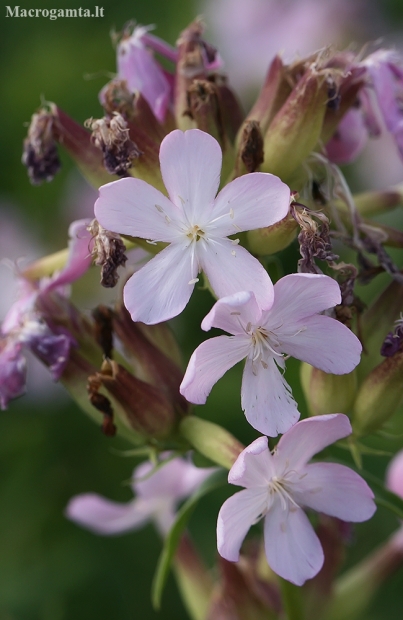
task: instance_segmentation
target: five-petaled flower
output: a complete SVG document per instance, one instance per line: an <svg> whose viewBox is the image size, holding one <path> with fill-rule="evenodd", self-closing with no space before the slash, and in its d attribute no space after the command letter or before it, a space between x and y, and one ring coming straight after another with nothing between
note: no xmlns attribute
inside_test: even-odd
<svg viewBox="0 0 403 620"><path fill-rule="evenodd" d="M242 359L246 358L242 384L242 407L250 424L262 433L272 436L285 432L299 419L299 413L290 389L281 372L285 367L284 354L304 361L328 373L337 374L350 373L359 362L362 347L355 335L337 320L317 314L341 302L339 285L330 277L318 274L293 274L284 277L274 285L274 298L270 308L262 310L252 292L242 292L220 299L201 323L204 331L214 327L230 332L232 336L220 336L204 342L195 350L189 362L180 390L189 401L198 404L204 403L212 387L224 373Z"/></svg>
<svg viewBox="0 0 403 620"><path fill-rule="evenodd" d="M200 272L205 271L212 288L219 298L244 290L252 290L261 308L269 308L273 299L273 286L267 273L260 263L238 244L240 240L227 237L242 231L266 227L279 221L287 215L290 201L290 190L279 178L267 173L251 173L233 180L216 195L219 186L222 154L219 144L212 136L197 129L185 131L176 130L167 135L161 143L160 154L161 173L170 199L141 179L127 178L102 186L95 207L95 215L104 228L121 234L169 244L143 268L129 279L124 290L124 302L134 321L155 324L179 315L188 302Z"/></svg>
<svg viewBox="0 0 403 620"><path fill-rule="evenodd" d="M240 454L229 473L228 482L246 488L225 501L218 516L217 531L218 550L221 556L230 561L237 561L242 542L251 526L264 517L264 541L267 560L272 570L285 579L299 586L317 574L323 565L324 557L320 542L303 508L309 508L348 522L361 522L370 519L376 508L371 490L362 478L346 466L332 463L308 463L312 456L327 446L351 433L351 426L347 417L342 414L330 414L304 420L296 424L282 437L273 453L268 450L267 437L261 437L256 440Z"/></svg>
<svg viewBox="0 0 403 620"><path fill-rule="evenodd" d="M115 535L138 529L145 525L152 520L162 535L166 535L174 522L177 503L193 493L213 472L214 468L197 468L188 460L181 458L175 458L165 463L161 462L160 467L156 469L152 462L144 462L134 470L132 480L132 488L137 497L126 504L111 501L97 494L83 494L73 497L66 508L66 516L73 521L97 534L106 535ZM164 454L163 458L168 458L170 454Z"/></svg>

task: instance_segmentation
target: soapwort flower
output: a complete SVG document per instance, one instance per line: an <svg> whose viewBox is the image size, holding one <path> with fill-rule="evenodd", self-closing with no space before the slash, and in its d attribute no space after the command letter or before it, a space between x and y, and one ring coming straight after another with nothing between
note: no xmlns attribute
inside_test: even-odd
<svg viewBox="0 0 403 620"><path fill-rule="evenodd" d="M92 260L89 248L91 240L87 227L88 220L79 220L72 223L69 230L70 241L68 259L63 269L49 278L43 278L36 282L20 277L19 296L8 312L1 326L0 337L0 405L2 409L6 408L10 400L24 393L25 388L26 365L24 348L30 349L49 369L53 379L58 380L62 374L68 361L70 348L76 344L74 338L68 330L52 323L47 314L47 305L62 300L67 294L67 286L83 275L90 265Z"/></svg>
<svg viewBox="0 0 403 620"><path fill-rule="evenodd" d="M330 277L318 274L293 274L284 277L274 285L274 298L269 308L262 310L253 292L242 292L220 299L201 323L205 331L215 327L229 332L233 336L220 336L204 342L193 352L180 389L182 394L191 402L198 404L204 403L212 387L226 371L246 357L242 383L241 404L249 423L259 431L271 436L286 432L299 418L297 404L292 396L290 387L281 372L285 367L285 356L293 356L329 373L342 374L351 372L359 362L362 347L355 335L344 325L332 318L319 313L341 302L339 285Z"/></svg>
<svg viewBox="0 0 403 620"><path fill-rule="evenodd" d="M224 187L215 198L220 179L222 152L218 143L210 134L194 129L184 132L177 129L165 137L160 148L161 173L170 199L141 179L126 178L102 186L95 207L96 218L104 228L125 235L144 238L152 243L161 241L170 244L145 266L130 278L124 289L124 302L134 321L153 324L172 318L181 312L188 302L200 271L205 272L215 293L221 297L243 290L252 290L261 308L269 308L273 299L273 285L263 266L235 241L227 238L239 232L272 225L287 216L290 200L290 190L279 178L267 173L251 173L236 179Z"/></svg>
<svg viewBox="0 0 403 620"><path fill-rule="evenodd" d="M372 517L376 508L371 490L362 478L346 466L332 463L308 463L312 456L334 442L351 434L351 426L347 417L342 414L330 414L304 420L296 424L282 437L273 453L269 451L267 437L260 437L242 452L229 472L228 482L246 488L225 501L219 513L217 527L217 542L220 555L230 561L237 561L242 542L251 526L264 517L264 539L267 561L275 573L299 586L317 574L323 565L324 557L320 542L303 509L309 508L348 522L362 522Z"/></svg>
<svg viewBox="0 0 403 620"><path fill-rule="evenodd" d="M179 457L161 464L156 470L152 462L144 462L134 470L132 480L132 489L136 497L126 504L113 502L97 494L83 494L73 497L66 508L66 516L73 521L97 534L108 535L114 535L141 528L152 520L162 535L167 534L174 521L176 506L181 500L190 495L209 477L215 468L197 468L189 461Z"/></svg>

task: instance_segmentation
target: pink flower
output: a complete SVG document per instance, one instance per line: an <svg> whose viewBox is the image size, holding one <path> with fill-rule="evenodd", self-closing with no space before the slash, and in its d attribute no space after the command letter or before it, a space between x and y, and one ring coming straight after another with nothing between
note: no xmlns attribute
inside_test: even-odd
<svg viewBox="0 0 403 620"><path fill-rule="evenodd" d="M219 184L222 156L220 145L212 136L196 129L183 132L177 129L165 137L160 148L161 173L170 199L141 179L127 178L102 186L95 207L95 214L101 225L108 230L156 242L160 241L170 244L128 281L124 290L124 302L133 320L151 324L158 323L178 315L188 302L200 271L205 271L212 288L219 298L243 290L252 290L262 308L266 308L272 303L273 286L265 269L237 241L226 238L238 232L269 226L285 217L289 208L290 190L279 178L267 173L251 173L236 179L224 187L215 199Z"/></svg>
<svg viewBox="0 0 403 620"><path fill-rule="evenodd" d="M66 296L68 285L83 275L90 265L92 260L89 248L91 240L87 227L89 220L80 220L72 223L69 229L70 238L68 259L64 268L50 278L44 278L37 282L32 282L20 277L18 298L9 310L0 328L0 407L5 410L9 401L25 392L26 364L23 348L28 348L49 368L52 378L58 381L68 363L70 348L76 344L68 330L48 324L37 307L38 301L44 301L53 291Z"/></svg>
<svg viewBox="0 0 403 620"><path fill-rule="evenodd" d="M403 70L401 59L397 53L390 50L380 49L366 58L362 64L367 68L370 78L371 84L375 92L381 114L382 114L386 127L393 137L398 148L400 156L403 158L403 113L402 108L403 86Z"/></svg>
<svg viewBox="0 0 403 620"><path fill-rule="evenodd" d="M327 157L334 163L340 165L354 161L366 146L368 137L368 132L361 109L355 108L350 108L344 116L331 140L327 142L325 149Z"/></svg>
<svg viewBox="0 0 403 620"><path fill-rule="evenodd" d="M171 60L176 60L177 52L162 40L148 33L152 27L136 26L131 36L122 38L117 49L117 56L118 76L126 80L128 89L132 92L138 92L142 94L150 106L156 117L160 122L164 121L166 113L172 98L172 81L153 56L150 48L162 53Z"/></svg>
<svg viewBox="0 0 403 620"><path fill-rule="evenodd" d="M168 532L174 522L176 506L179 502L194 492L213 472L215 468L203 469L197 468L190 462L181 458L176 458L157 468L150 462L143 463L133 471L132 488L137 497L127 504L115 503L96 494L82 494L72 498L66 509L66 516L73 521L97 534L108 535L122 534L128 531L138 529L150 521L154 521L159 531L164 535Z"/></svg>
<svg viewBox="0 0 403 620"><path fill-rule="evenodd" d="M376 509L372 491L360 476L345 466L332 463L308 463L312 456L334 442L350 434L352 429L347 417L342 414L330 414L304 420L298 423L282 437L273 453L268 450L267 437L258 438L240 454L229 473L228 482L246 488L226 500L219 513L217 527L217 542L220 555L230 561L238 561L241 544L250 527L264 517L264 539L267 561L274 572L296 585L300 585L317 574L322 567L324 558L321 544L302 508L309 508L349 522L360 522L371 518Z"/></svg>
<svg viewBox="0 0 403 620"><path fill-rule="evenodd" d="M387 470L386 477L386 484L387 488L400 497L403 498L403 450L399 451L391 461Z"/></svg>
<svg viewBox="0 0 403 620"><path fill-rule="evenodd" d="M355 335L346 327L336 320L318 313L341 302L339 285L330 277L318 274L293 274L284 277L274 285L274 298L269 308L262 310L252 292L241 292L219 300L202 322L202 327L205 331L215 327L229 332L232 336L220 336L204 342L193 353L180 388L181 393L191 402L198 404L204 403L212 387L224 373L242 359L246 358L241 395L242 407L250 424L262 433L272 436L286 432L299 418L297 405L292 396L290 387L285 380L281 371L285 368L285 355L295 357L331 374L343 374L352 371L359 361L362 347Z"/></svg>

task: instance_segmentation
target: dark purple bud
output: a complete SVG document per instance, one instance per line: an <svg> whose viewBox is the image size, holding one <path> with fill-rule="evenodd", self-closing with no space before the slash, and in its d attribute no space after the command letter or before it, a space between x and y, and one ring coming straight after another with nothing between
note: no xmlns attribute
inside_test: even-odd
<svg viewBox="0 0 403 620"><path fill-rule="evenodd" d="M24 146L22 159L22 163L27 167L30 180L34 184L40 184L44 181L51 181L61 166L54 137L53 126L55 121L54 114L50 111L42 108L38 113L33 114L29 128L27 137L24 141Z"/></svg>
<svg viewBox="0 0 403 620"><path fill-rule="evenodd" d="M129 130L126 121L120 113L114 112L111 118L106 117L97 120L89 119L86 124L92 131L92 140L95 146L101 150L103 154L104 165L107 171L111 174L115 174L119 176L126 176L128 169L132 167L134 159L140 156L141 152L129 137Z"/></svg>
<svg viewBox="0 0 403 620"><path fill-rule="evenodd" d="M35 337L31 341L27 343L34 355L40 359L48 368L54 381L59 380L66 366L69 359L70 348L76 344L74 340L69 334L65 333L54 334L48 327L46 332Z"/></svg>
<svg viewBox="0 0 403 620"><path fill-rule="evenodd" d="M125 266L127 259L125 253L126 247L118 234L106 230L94 219L89 228L94 240L93 255L95 265L101 266L101 285L107 288L112 288L117 284L119 277L117 270L119 266Z"/></svg>

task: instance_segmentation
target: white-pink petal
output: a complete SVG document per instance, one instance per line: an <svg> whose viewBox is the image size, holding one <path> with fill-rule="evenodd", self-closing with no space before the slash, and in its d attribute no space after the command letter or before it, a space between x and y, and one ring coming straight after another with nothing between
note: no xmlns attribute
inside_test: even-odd
<svg viewBox="0 0 403 620"><path fill-rule="evenodd" d="M241 291L241 292L219 299L203 320L201 326L204 331L207 331L214 327L221 329L234 335L241 335L245 334L244 328L249 322L251 325L258 324L262 314L261 310L257 304L254 294L250 291Z"/></svg>
<svg viewBox="0 0 403 620"><path fill-rule="evenodd" d="M268 448L268 438L264 436L258 438L242 451L234 463L229 472L228 479L229 483L247 488L260 487L265 487L267 492L269 481L275 473L273 458Z"/></svg>
<svg viewBox="0 0 403 620"><path fill-rule="evenodd" d="M114 535L123 533L141 527L149 520L152 513L152 507L149 502L134 500L126 504L113 502L102 497L96 494L83 494L72 498L66 508L66 515L69 519L86 528L96 533L106 535Z"/></svg>
<svg viewBox="0 0 403 620"><path fill-rule="evenodd" d="M172 202L185 212L190 221L197 219L203 220L198 224L202 224L208 219L219 186L222 161L222 153L219 144L211 135L196 129L186 131L174 130L163 139L160 149L160 158L161 172L165 186Z"/></svg>
<svg viewBox="0 0 403 620"><path fill-rule="evenodd" d="M276 458L283 463L289 463L289 469L293 469L297 470L304 466L314 455L333 443L351 434L352 430L350 422L347 416L343 414L330 414L304 419L296 424L282 437L277 445L276 452Z"/></svg>
<svg viewBox="0 0 403 620"><path fill-rule="evenodd" d="M99 222L105 229L121 234L157 241L170 242L178 238L179 233L177 223L182 216L181 211L165 196L158 190L141 179L125 178L104 185L99 188L99 197L95 204L95 216Z"/></svg>
<svg viewBox="0 0 403 620"><path fill-rule="evenodd" d="M144 46L139 37L134 34L134 36L123 40L119 45L117 57L118 73L119 77L126 80L128 89L134 93L141 93L149 104L156 117L160 122L164 121L165 115L169 104L171 93L171 88L162 68L154 59L152 55Z"/></svg>
<svg viewBox="0 0 403 620"><path fill-rule="evenodd" d="M275 573L294 584L300 586L307 580L313 578L320 570L323 564L324 556L320 542L311 524L302 509L292 506L284 510L280 501L277 497L266 517L264 524L264 533L265 551L268 563Z"/></svg>
<svg viewBox="0 0 403 620"><path fill-rule="evenodd" d="M362 477L348 467L333 463L312 463L307 465L301 474L292 497L301 505L348 522L360 522L370 519L376 510L373 493Z"/></svg>
<svg viewBox="0 0 403 620"><path fill-rule="evenodd" d="M217 524L217 548L221 556L229 561L238 561L240 549L243 541L250 527L255 523L265 510L267 505L267 489L246 489L234 494L234 495L225 501L219 512Z"/></svg>
<svg viewBox="0 0 403 620"><path fill-rule="evenodd" d="M174 458L161 465L157 470L151 462L145 462L140 465L134 470L133 475L132 487L136 495L144 499L155 498L166 499L172 503L189 495L199 487L211 474L216 469L212 468L198 468L190 461L180 458Z"/></svg>
<svg viewBox="0 0 403 620"><path fill-rule="evenodd" d="M180 245L171 244L163 250L130 278L124 288L124 303L131 315L133 321L138 321L148 324L155 324L169 319L179 314L187 304L193 291L198 270L196 262L192 258L193 246L187 248Z"/></svg>
<svg viewBox="0 0 403 620"><path fill-rule="evenodd" d="M275 328L280 333L284 330L292 329L294 323L312 315L323 311L340 303L341 299L340 287L334 279L320 274L290 274L277 281L274 286L274 301L267 319L268 326Z"/></svg>
<svg viewBox="0 0 403 620"><path fill-rule="evenodd" d="M218 297L225 297L241 291L253 291L258 304L263 310L271 306L273 299L273 285L268 274L257 259L252 256L249 252L239 245L235 245L232 241L226 238L218 239L210 238L205 245L205 249L198 252L198 257L201 268L205 272L214 291Z"/></svg>
<svg viewBox="0 0 403 620"><path fill-rule="evenodd" d="M280 329L278 333L281 344L282 352L304 361L328 373L337 374L343 374L351 372L359 363L362 349L361 343L351 330L337 320L321 315L315 315L301 320L293 326L295 331L286 336Z"/></svg>
<svg viewBox="0 0 403 620"><path fill-rule="evenodd" d="M184 377L180 387L180 393L190 402L197 404L204 404L214 384L224 375L227 370L246 357L250 346L248 338L242 339L225 336L220 336L203 342L194 352L191 357Z"/></svg>
<svg viewBox="0 0 403 620"><path fill-rule="evenodd" d="M249 423L260 432L273 437L286 432L297 422L300 416L297 405L291 394L291 389L271 356L266 358L266 367L263 367L260 361L254 362L248 358L246 362L242 380L241 399L242 408Z"/></svg>
<svg viewBox="0 0 403 620"><path fill-rule="evenodd" d="M271 174L256 172L239 177L232 181L221 190L216 199L213 212L214 218L221 218L209 226L209 233L226 236L233 235L240 231L251 230L269 226L283 219L289 211L290 199L290 189L277 177ZM217 231L213 233L215 227Z"/></svg>

